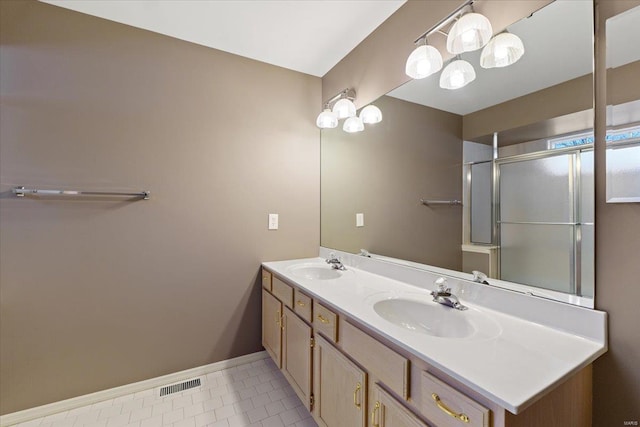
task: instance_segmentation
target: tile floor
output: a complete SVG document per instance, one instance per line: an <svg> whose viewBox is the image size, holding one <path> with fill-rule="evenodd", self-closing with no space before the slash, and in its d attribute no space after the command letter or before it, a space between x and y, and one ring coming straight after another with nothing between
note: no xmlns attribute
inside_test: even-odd
<svg viewBox="0 0 640 427"><path fill-rule="evenodd" d="M201 377L202 386L159 398L159 387L124 396L26 422L17 427L77 427L81 426L110 427L153 427L162 426L185 427L285 427L318 427L282 374L271 360L267 358L209 374Z"/></svg>

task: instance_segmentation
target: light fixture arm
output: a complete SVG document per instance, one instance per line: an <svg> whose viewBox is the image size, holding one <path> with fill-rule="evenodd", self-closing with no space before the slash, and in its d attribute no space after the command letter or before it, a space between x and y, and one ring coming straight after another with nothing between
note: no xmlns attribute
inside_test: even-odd
<svg viewBox="0 0 640 427"><path fill-rule="evenodd" d="M351 88L346 88L335 95L328 100L323 104L323 108L331 108L332 104L336 102L341 99L347 99L351 101L355 101L356 94L355 90Z"/></svg>
<svg viewBox="0 0 640 427"><path fill-rule="evenodd" d="M419 46L424 45L428 45L428 41L426 35L425 37L417 39L414 43L414 45Z"/></svg>
<svg viewBox="0 0 640 427"><path fill-rule="evenodd" d="M458 7L452 12L440 21L435 25L415 39L414 44L424 38L426 40L427 37L435 32L438 32L444 27L451 22L451 20L458 16L463 9L468 6L473 4L473 0L465 0L465 2Z"/></svg>

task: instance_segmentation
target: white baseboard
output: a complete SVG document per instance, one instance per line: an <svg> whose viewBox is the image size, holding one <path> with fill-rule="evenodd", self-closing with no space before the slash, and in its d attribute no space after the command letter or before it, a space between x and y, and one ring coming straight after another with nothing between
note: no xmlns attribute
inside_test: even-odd
<svg viewBox="0 0 640 427"><path fill-rule="evenodd" d="M9 426L42 417L111 399L130 394L178 382L187 379L230 368L236 366L268 358L266 351L263 351L181 371L113 388L92 393L8 414L0 416L0 427Z"/></svg>

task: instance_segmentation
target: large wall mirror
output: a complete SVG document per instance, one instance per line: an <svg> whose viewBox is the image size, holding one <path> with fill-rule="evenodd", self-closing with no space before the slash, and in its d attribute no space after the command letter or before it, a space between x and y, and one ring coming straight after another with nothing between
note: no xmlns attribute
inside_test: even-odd
<svg viewBox="0 0 640 427"><path fill-rule="evenodd" d="M479 64L480 50L460 55L474 66L477 78L462 89L448 90L439 88L439 73L404 84L374 102L383 112L383 121L351 135L339 128L321 130L321 246L358 254L362 248L374 254L462 272L483 271L497 284L567 302L593 307L593 148L590 137L593 131L593 27L592 2L588 1L508 2L487 0L473 5L494 23L494 33L506 30L522 38L526 52L518 62L505 68L482 69Z"/></svg>

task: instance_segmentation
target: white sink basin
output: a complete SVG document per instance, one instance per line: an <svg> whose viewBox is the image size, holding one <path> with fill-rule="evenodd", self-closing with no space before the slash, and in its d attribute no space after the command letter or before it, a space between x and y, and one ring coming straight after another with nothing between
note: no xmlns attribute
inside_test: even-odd
<svg viewBox="0 0 640 427"><path fill-rule="evenodd" d="M316 264L305 264L289 267L288 270L293 276L303 279L312 280L328 280L340 278L343 272L335 269L328 265Z"/></svg>
<svg viewBox="0 0 640 427"><path fill-rule="evenodd" d="M430 301L421 301L413 299L392 298L382 300L374 303L373 308L378 315L387 321L406 330L442 338L490 338L498 335L501 330L498 324L485 314L475 309L469 309L464 311L458 310Z"/></svg>

